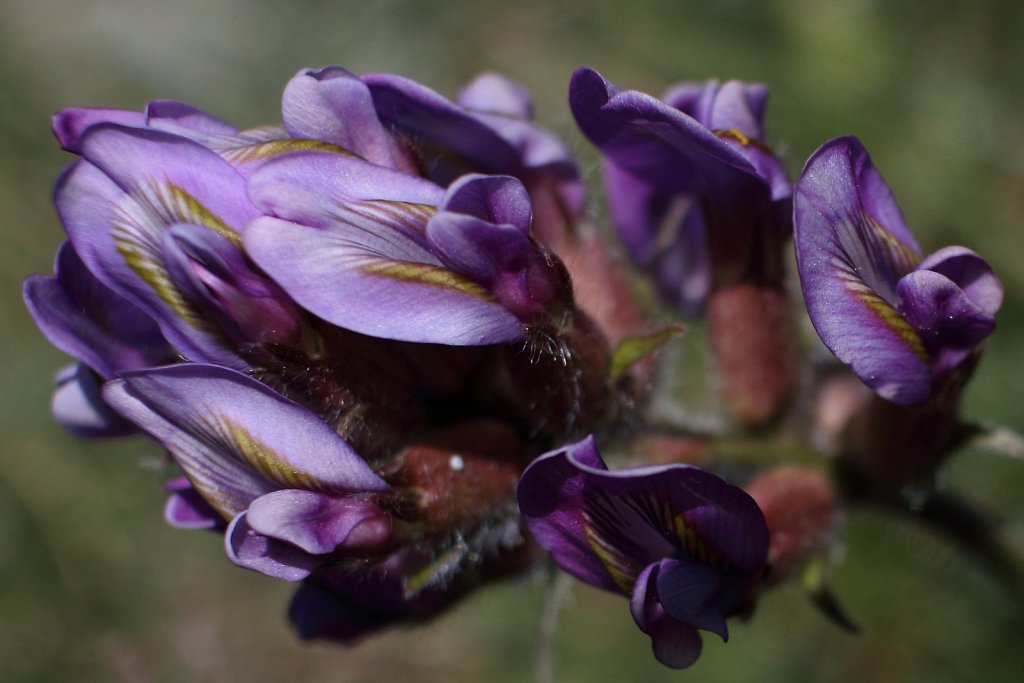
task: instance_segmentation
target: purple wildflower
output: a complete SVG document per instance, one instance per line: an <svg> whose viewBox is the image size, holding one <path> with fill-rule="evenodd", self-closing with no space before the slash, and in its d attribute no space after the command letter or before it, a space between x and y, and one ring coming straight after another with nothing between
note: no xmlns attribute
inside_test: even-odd
<svg viewBox="0 0 1024 683"><path fill-rule="evenodd" d="M988 264L978 255L963 247L946 247L924 258L887 185L858 139L844 136L824 144L808 161L796 187L794 216L797 259L805 301L812 323L826 345L882 398L904 406L922 404L937 396L946 381L995 327L994 316L1002 301L1002 288Z"/></svg>
<svg viewBox="0 0 1024 683"><path fill-rule="evenodd" d="M654 654L664 665L684 669L698 659L702 645L698 630L708 630L728 639L726 617L747 612L752 606L754 591L764 572L769 543L768 531L761 511L748 494L701 469L685 465L658 466L609 471L595 448L592 437L539 457L524 473L519 484L519 505L529 532L562 569L590 585L630 596L630 610L639 628L651 636Z"/></svg>

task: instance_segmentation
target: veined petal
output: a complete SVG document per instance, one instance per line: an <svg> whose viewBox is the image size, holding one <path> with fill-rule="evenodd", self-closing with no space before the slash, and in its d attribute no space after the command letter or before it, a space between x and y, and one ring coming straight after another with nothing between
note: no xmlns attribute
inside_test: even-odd
<svg viewBox="0 0 1024 683"><path fill-rule="evenodd" d="M204 498L227 518L233 518L259 496L279 488L302 488L326 493L381 492L391 490L333 430L312 413L243 374L213 366L185 364L126 374L124 379L108 383L103 396L113 408L163 443Z"/></svg>
<svg viewBox="0 0 1024 683"><path fill-rule="evenodd" d="M590 438L536 459L524 472L519 485L520 508L531 533L563 569L596 586L630 594L641 571L650 563L678 553L719 570L757 572L765 565L768 547L768 531L759 508L745 492L696 467L676 465L607 471Z"/></svg>
<svg viewBox="0 0 1024 683"><path fill-rule="evenodd" d="M902 405L921 403L930 395L931 381L927 353L919 335L896 310L898 279L915 269L920 261L919 250L902 219L890 191L855 138L839 138L823 146L810 158L796 187L794 202L794 224L797 260L804 297L812 323L825 344L881 397Z"/></svg>
<svg viewBox="0 0 1024 683"><path fill-rule="evenodd" d="M238 566L258 572L271 577L291 582L301 581L310 575L312 571L324 563L324 559L306 552L292 544L263 535L252 529L247 522L246 513L242 513L233 519L225 534L225 549L230 559Z"/></svg>
<svg viewBox="0 0 1024 683"><path fill-rule="evenodd" d="M250 503L247 516L249 526L257 532L292 544L312 554L325 554L341 550L347 552L368 552L381 551L391 539L390 518L381 508L371 501L347 497L336 497L305 490L285 489L264 495Z"/></svg>

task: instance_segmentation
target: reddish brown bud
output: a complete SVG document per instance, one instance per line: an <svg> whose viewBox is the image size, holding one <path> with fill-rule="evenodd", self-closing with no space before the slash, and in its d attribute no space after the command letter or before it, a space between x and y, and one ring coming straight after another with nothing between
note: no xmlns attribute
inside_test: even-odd
<svg viewBox="0 0 1024 683"><path fill-rule="evenodd" d="M723 401L729 413L741 426L753 428L764 425L778 414L793 391L796 373L793 344L794 332L790 306L785 290L781 287L759 285L752 282L740 281L713 291L708 300L707 311L710 339L720 380Z"/></svg>
<svg viewBox="0 0 1024 683"><path fill-rule="evenodd" d="M769 563L772 568L770 582L779 582L798 572L812 555L828 550L834 536L837 517L836 496L830 480L820 471L803 466L787 465L768 470L749 483L745 488L762 510L770 533Z"/></svg>

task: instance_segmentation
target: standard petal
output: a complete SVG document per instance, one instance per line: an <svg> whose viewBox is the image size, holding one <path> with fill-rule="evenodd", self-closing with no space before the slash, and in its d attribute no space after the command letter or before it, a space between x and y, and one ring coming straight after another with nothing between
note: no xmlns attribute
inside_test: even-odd
<svg viewBox="0 0 1024 683"><path fill-rule="evenodd" d="M326 141L356 154L370 162L391 168L406 170L407 161L398 153L390 136L379 119L369 90L363 82L351 73L339 67L328 67L323 69L301 71L289 81L282 98L282 115L287 130L293 137Z"/></svg>
<svg viewBox="0 0 1024 683"><path fill-rule="evenodd" d="M613 162L660 190L693 194L709 192L724 195L748 187L750 182L762 183L746 156L728 144L695 119L651 96L635 91L621 91L595 71L582 67L574 73L570 85L570 107L583 133Z"/></svg>
<svg viewBox="0 0 1024 683"><path fill-rule="evenodd" d="M884 398L904 406L926 401L931 389L929 359L920 337L895 309L899 299L897 281L916 267L920 260L917 244L906 228L889 191L861 145L854 138L840 138L824 145L810 158L796 187L794 202L794 223L797 263L805 300L812 323L825 344L865 382Z"/></svg>
<svg viewBox="0 0 1024 683"><path fill-rule="evenodd" d="M253 499L278 488L303 488L327 493L380 492L391 490L331 428L312 413L243 374L213 366L186 364L127 374L123 380L108 383L104 396L112 407L160 441L170 451L198 491L228 519L246 509Z"/></svg>
<svg viewBox="0 0 1024 683"><path fill-rule="evenodd" d="M258 533L288 542L312 554L327 554L338 550L349 553L380 552L391 540L390 518L380 507L370 501L347 497L334 497L310 491L286 489L264 495L250 503L247 515L248 525Z"/></svg>
<svg viewBox="0 0 1024 683"><path fill-rule="evenodd" d="M258 572L271 577L291 582L301 581L310 575L314 569L323 564L324 559L310 554L288 543L271 538L254 531L249 525L246 519L246 513L237 515L228 527L225 536L225 549L230 559L238 566Z"/></svg>

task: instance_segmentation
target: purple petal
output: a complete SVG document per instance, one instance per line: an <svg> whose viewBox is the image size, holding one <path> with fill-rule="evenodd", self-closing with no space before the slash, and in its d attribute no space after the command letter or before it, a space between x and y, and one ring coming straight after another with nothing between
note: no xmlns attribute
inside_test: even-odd
<svg viewBox="0 0 1024 683"><path fill-rule="evenodd" d="M337 550L352 552L378 552L391 541L390 518L379 506L369 501L343 497L333 497L311 491L285 489L264 495L251 502L246 516L249 526L258 533L288 542L314 555L331 553Z"/></svg>
<svg viewBox="0 0 1024 683"><path fill-rule="evenodd" d="M241 373L213 366L186 364L127 374L124 379L108 383L103 397L116 410L164 444L206 500L229 519L246 509L253 499L278 488L300 488L339 494L350 492L381 492L391 490L327 424L310 412Z"/></svg>
<svg viewBox="0 0 1024 683"><path fill-rule="evenodd" d="M464 275L445 267L428 247L424 233L427 221L443 197L442 189L426 181L352 159L327 155L299 154L269 163L252 178L251 191L255 202L264 209L293 223L265 217L247 226L244 246L253 259L303 307L334 324L372 336L408 341L463 345L490 344L520 338L523 334L522 323L485 288Z"/></svg>
<svg viewBox="0 0 1024 683"><path fill-rule="evenodd" d="M592 466L599 460L592 438L539 457L525 471L519 483L520 508L530 532L564 570L591 584L629 594L638 575L649 563L680 553L703 563L729 567L739 572L756 573L765 565L769 539L763 516L756 504L745 492L698 468L682 465L636 468L614 471Z"/></svg>
<svg viewBox="0 0 1024 683"><path fill-rule="evenodd" d="M733 79L723 84L717 91L711 102L710 110L705 117L695 117L712 130L734 130L750 138L759 139L763 137L763 121L768 92L764 84L746 84Z"/></svg>
<svg viewBox="0 0 1024 683"><path fill-rule="evenodd" d="M174 527L186 529L225 529L227 525L226 521L214 508L210 506L197 490L193 487L186 477L182 476L169 481L164 485L164 489L170 492L164 510L165 520Z"/></svg>
<svg viewBox="0 0 1024 683"><path fill-rule="evenodd" d="M508 143L490 127L434 91L410 80L395 75L363 75L362 80L370 88L380 120L393 126L419 148L430 178L441 184L446 185L467 171L486 173L511 174L521 166L520 158Z"/></svg>
<svg viewBox="0 0 1024 683"><path fill-rule="evenodd" d="M52 398L51 409L56 420L71 433L80 438L86 439L115 437L130 434L135 431L135 427L107 406L102 397L100 383L89 368L81 363L64 368L57 376L57 388Z"/></svg>
<svg viewBox="0 0 1024 683"><path fill-rule="evenodd" d="M148 102L145 113L147 123L152 126L172 133L183 134L188 137L190 133L203 133L219 136L232 136L237 134L238 130L234 127L209 114L182 102L171 100L160 100Z"/></svg>
<svg viewBox="0 0 1024 683"><path fill-rule="evenodd" d="M494 224L515 226L525 237L529 235L532 213L532 209L529 196L521 181L509 176L466 175L458 180L450 186L440 206L441 210L470 215Z"/></svg>
<svg viewBox="0 0 1024 683"><path fill-rule="evenodd" d="M52 117L52 130L61 147L67 151L75 153L81 153L79 142L82 135L90 126L100 123L114 123L127 126L140 127L145 125L147 119L143 113L134 111L91 108L71 108L60 111Z"/></svg>
<svg viewBox="0 0 1024 683"><path fill-rule="evenodd" d="M477 77L458 94L456 101L459 106L478 112L487 113L525 120L533 120L533 107L532 100L526 88L517 82L494 73L485 73Z"/></svg>
<svg viewBox="0 0 1024 683"><path fill-rule="evenodd" d="M841 137L821 147L809 160L795 189L794 222L797 262L805 300L812 323L826 345L881 397L905 406L926 400L931 390L930 362L920 337L895 309L899 298L897 287L899 279L916 268L920 260L918 247L903 222L891 194L857 139Z"/></svg>
<svg viewBox="0 0 1024 683"><path fill-rule="evenodd" d="M944 376L964 359L978 343L994 331L995 321L991 314L979 306L965 292L946 276L931 270L920 270L909 274L900 280L898 287L901 298L900 312L917 333L928 350L932 360L932 371L939 377Z"/></svg>
<svg viewBox="0 0 1024 683"><path fill-rule="evenodd" d="M974 304L989 315L994 316L998 311L1003 301L1003 287L986 261L974 252L964 247L950 246L939 250L928 256L919 264L918 269L934 271L943 275L956 284Z"/></svg>
<svg viewBox="0 0 1024 683"><path fill-rule="evenodd" d="M55 264L55 277L31 276L24 282L24 299L27 307L46 338L56 347L82 361L105 378L110 378L120 371L162 364L173 360L173 354L154 322L137 307L100 282L86 269L70 244L64 243L58 251Z"/></svg>
<svg viewBox="0 0 1024 683"><path fill-rule="evenodd" d="M658 599L667 614L677 620L691 625L699 629L711 631L728 641L728 631L724 616L718 608L717 602L722 583L720 575L712 568L698 562L670 558L661 561L656 580Z"/></svg>
<svg viewBox="0 0 1024 683"><path fill-rule="evenodd" d="M287 84L282 101L282 113L286 128L293 137L327 141L356 154L370 162L391 168L410 170L409 162L395 145L379 119L369 90L365 84L351 73L338 67L328 67L323 69L301 71Z"/></svg>
<svg viewBox="0 0 1024 683"><path fill-rule="evenodd" d="M297 582L309 576L312 571L324 563L324 559L310 554L288 543L271 538L254 531L248 524L245 512L235 517L225 533L225 549L230 559L238 566L258 572L271 577L291 582Z"/></svg>
<svg viewBox="0 0 1024 683"><path fill-rule="evenodd" d="M661 563L653 563L645 568L638 578L631 596L630 607L632 615L640 629L651 637L653 653L658 661L671 668L680 669L690 667L699 657L702 650L702 639L694 626L680 621L667 614L659 599L657 584L660 572Z"/></svg>
<svg viewBox="0 0 1024 683"><path fill-rule="evenodd" d="M621 91L595 71L583 67L575 72L570 84L570 105L577 122L584 134L613 162L660 190L690 194L710 192L725 196L749 185L751 181L762 182L744 154L722 140L697 120L650 96L636 91Z"/></svg>

